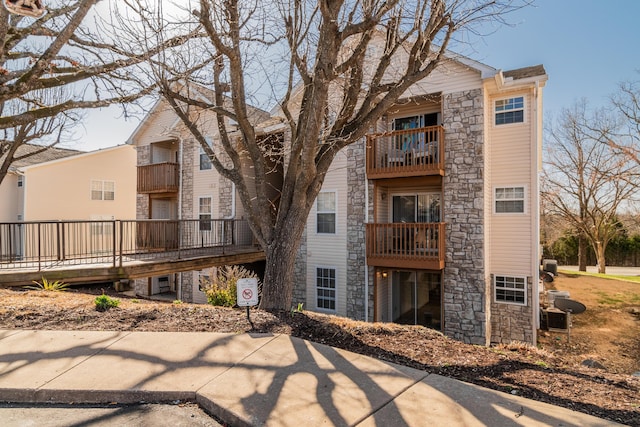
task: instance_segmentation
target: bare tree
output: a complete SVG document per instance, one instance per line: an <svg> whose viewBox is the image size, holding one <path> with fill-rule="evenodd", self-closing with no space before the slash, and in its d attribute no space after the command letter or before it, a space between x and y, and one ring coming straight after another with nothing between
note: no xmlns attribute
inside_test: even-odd
<svg viewBox="0 0 640 427"><path fill-rule="evenodd" d="M570 109L563 110L555 126L551 125L547 132L546 149L546 158L542 183L542 196L550 213L563 217L577 232L579 238L587 240L595 250L600 274L606 272L605 251L608 243L619 232L618 216L622 207L634 200L638 193L637 181L640 176L640 165L631 161L628 156L608 144L603 144L603 137L613 139L617 121L603 111L590 112L586 101L582 101Z"/></svg>
<svg viewBox="0 0 640 427"><path fill-rule="evenodd" d="M255 236L267 255L261 307L268 309L287 309L291 306L295 258L308 216L332 161L340 150L364 137L371 127L402 97L410 96L411 89L445 61L454 35L473 30L479 22L491 21L502 23L505 14L528 3L528 1L386 0L344 1L223 1L201 0L188 7L181 23L185 27L203 26L207 39L175 52L155 69L162 93L209 156L220 174L235 184ZM257 128L250 103L260 100L260 95L272 95L282 126L278 131ZM213 148L207 144L201 111L215 112L219 139ZM140 0L141 18L151 34L162 27ZM190 89L192 83L207 86L213 95L209 101ZM269 197L275 187L278 196ZM171 31L178 28L175 21Z"/></svg>
<svg viewBox="0 0 640 427"><path fill-rule="evenodd" d="M623 123L619 138L608 141L608 143L626 154L640 165L640 80L620 83L617 93L611 97L611 101L616 110L621 114Z"/></svg>
<svg viewBox="0 0 640 427"><path fill-rule="evenodd" d="M18 146L27 140L47 147L60 141L60 125L67 129L78 119L78 115L65 113L80 109L104 107L113 104L126 104L139 99L156 88L153 82L144 82L132 73L132 67L158 55L166 46L174 46L184 42L184 38L171 38L154 45L136 49L121 46L108 21L108 14L96 12L98 0L77 0L71 1L53 0L47 2L47 13L38 19L12 14L0 7L0 130L4 131L0 149L0 158L4 155L0 171L0 184L4 178ZM65 116L63 121L55 118L61 114Z"/></svg>

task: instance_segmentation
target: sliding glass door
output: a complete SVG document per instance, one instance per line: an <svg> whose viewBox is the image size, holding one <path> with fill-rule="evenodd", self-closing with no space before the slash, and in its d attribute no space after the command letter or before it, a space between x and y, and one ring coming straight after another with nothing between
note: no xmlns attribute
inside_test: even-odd
<svg viewBox="0 0 640 427"><path fill-rule="evenodd" d="M392 271L391 285L391 318L393 322L401 324L420 325L441 330L441 293L440 274L435 272L400 270Z"/></svg>

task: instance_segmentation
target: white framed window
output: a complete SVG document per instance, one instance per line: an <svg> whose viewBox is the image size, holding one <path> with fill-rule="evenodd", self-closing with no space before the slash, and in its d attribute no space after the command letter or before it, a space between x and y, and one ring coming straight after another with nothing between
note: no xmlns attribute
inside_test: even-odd
<svg viewBox="0 0 640 427"><path fill-rule="evenodd" d="M494 292L494 301L498 303L504 303L522 305L527 305L527 291L526 284L527 282L526 277L518 276L495 275L493 278Z"/></svg>
<svg viewBox="0 0 640 427"><path fill-rule="evenodd" d="M206 197L199 197L199 221L200 219L199 228L200 231L212 231L212 198L208 196Z"/></svg>
<svg viewBox="0 0 640 427"><path fill-rule="evenodd" d="M17 186L19 187L23 187L24 183L24 177L21 175L20 174L17 178Z"/></svg>
<svg viewBox="0 0 640 427"><path fill-rule="evenodd" d="M212 165L211 160L208 155L202 147L200 147L199 152L199 169L202 170L208 170L212 169ZM212 146L212 142L211 138L207 137L206 136L206 141L211 148Z"/></svg>
<svg viewBox="0 0 640 427"><path fill-rule="evenodd" d="M115 200L115 182L113 181L91 180L91 200L104 200L111 201Z"/></svg>
<svg viewBox="0 0 640 427"><path fill-rule="evenodd" d="M316 305L317 309L332 311L336 310L336 268L318 267L316 269Z"/></svg>
<svg viewBox="0 0 640 427"><path fill-rule="evenodd" d="M317 214L317 233L322 234L336 234L336 192L319 192L316 202Z"/></svg>
<svg viewBox="0 0 640 427"><path fill-rule="evenodd" d="M525 213L525 186L515 186L513 187L495 187L494 208L494 213Z"/></svg>
<svg viewBox="0 0 640 427"><path fill-rule="evenodd" d="M497 100L495 102L495 125L502 125L516 123L524 123L524 97L522 96Z"/></svg>

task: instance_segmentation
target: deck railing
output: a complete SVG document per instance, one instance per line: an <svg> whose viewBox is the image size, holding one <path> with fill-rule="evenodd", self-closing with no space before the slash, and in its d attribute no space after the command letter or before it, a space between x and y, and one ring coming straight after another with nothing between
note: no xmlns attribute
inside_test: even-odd
<svg viewBox="0 0 640 427"><path fill-rule="evenodd" d="M367 174L370 179L410 176L435 175L444 175L444 130L442 126L431 126L422 128L371 134L367 136Z"/></svg>
<svg viewBox="0 0 640 427"><path fill-rule="evenodd" d="M57 265L103 264L107 263L115 267L122 266L124 259L137 260L165 258L178 259L213 253L224 254L234 249L254 246L253 235L246 220L222 219L199 220L122 220L100 221L53 221L0 223L0 269L33 268L41 269Z"/></svg>
<svg viewBox="0 0 640 427"><path fill-rule="evenodd" d="M177 192L179 187L179 163L164 162L141 166L137 167L137 193L143 193Z"/></svg>
<svg viewBox="0 0 640 427"><path fill-rule="evenodd" d="M444 244L445 240L444 229L444 223L370 223L366 225L367 239L367 258L374 261L370 265L382 265L392 267L396 262L398 267L404 266L406 262L417 262L430 261L434 265L443 265L444 259Z"/></svg>

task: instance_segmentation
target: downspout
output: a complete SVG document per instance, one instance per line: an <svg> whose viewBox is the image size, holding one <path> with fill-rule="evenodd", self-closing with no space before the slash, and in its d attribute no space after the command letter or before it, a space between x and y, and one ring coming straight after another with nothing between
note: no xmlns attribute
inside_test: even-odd
<svg viewBox="0 0 640 427"><path fill-rule="evenodd" d="M364 318L365 322L369 322L369 280L367 259L366 252L366 230L365 231L365 246L364 269L365 293L364 303L365 313ZM365 193L365 230L366 228L366 225L369 221L369 202L368 181L366 173L366 166L365 169L364 179ZM365 159L366 157L366 141L365 143Z"/></svg>
<svg viewBox="0 0 640 427"><path fill-rule="evenodd" d="M179 227L180 225L180 221L182 218L182 211L183 179L183 141L182 137L178 137L178 171L179 176L178 197L178 215ZM182 281L182 273L177 274L176 292L176 296L177 300L182 300L183 296Z"/></svg>
<svg viewBox="0 0 640 427"><path fill-rule="evenodd" d="M539 147L538 123L540 111L538 111L539 81L536 79L534 91L534 105L533 109L534 117L534 136L535 144L533 148L534 152L535 166L532 171L532 183L535 183L536 188L534 201L536 210L534 218L536 218L532 225L534 236L535 246L533 249L532 270L533 274L532 281L532 289L535 289L532 293L532 308L533 324L535 327L532 332L534 345L537 341L537 330L540 326L539 305L539 278L540 258L541 256L540 249L540 180L539 167L541 160L542 146Z"/></svg>

